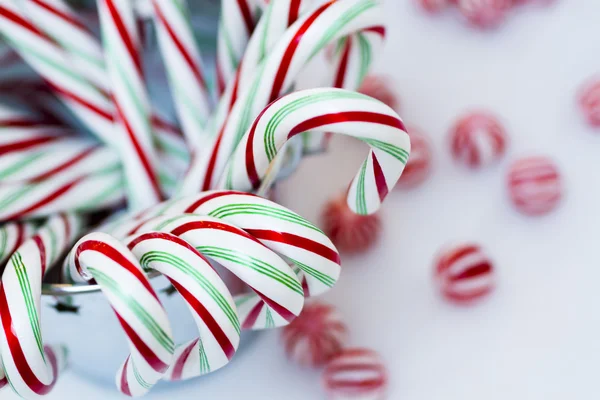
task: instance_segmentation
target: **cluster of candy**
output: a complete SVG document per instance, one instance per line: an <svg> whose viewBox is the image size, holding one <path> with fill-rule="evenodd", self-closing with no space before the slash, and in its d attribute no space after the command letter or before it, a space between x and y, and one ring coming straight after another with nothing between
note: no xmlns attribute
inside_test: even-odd
<svg viewBox="0 0 600 400"><path fill-rule="evenodd" d="M382 102L352 91L360 86L385 35L381 6L376 0L343 0L312 6L308 0L223 0L218 39L217 68L218 103L212 112L212 97L190 23L186 1L150 1L150 9L182 132L167 122L151 107L144 78L136 3L111 0L97 0L103 46L64 0L3 1L0 5L0 34L24 62L42 78L36 82L48 99L28 113L11 107L0 107L0 233L2 237L0 260L5 268L0 285L0 387L8 386L25 399L49 393L65 363L65 349L43 346L40 322L40 299L44 275L58 264L76 239L80 238L64 260L63 278L70 283L97 283L115 312L132 351L117 373L117 386L124 395L144 395L159 379L179 380L206 374L228 364L238 347L240 330L285 327L301 313L305 297L321 294L336 283L340 271L338 250L324 233L296 213L248 192L266 193L285 156L286 144L302 133L302 150L311 151L323 145L322 132L350 135L368 144L371 150L349 187L345 202L353 214L374 214L400 177L410 152L410 140L397 113ZM189 306L199 329L199 338L175 347L170 322L145 273L153 271L165 275ZM327 47L332 68L331 88L293 92L296 77L305 64ZM213 261L228 269L252 290L234 297L209 262ZM89 212L114 210L126 204L130 212L90 231ZM64 107L81 125L66 124L56 109ZM0 62L12 62L12 56L0 56Z"/></svg>
<svg viewBox="0 0 600 400"><path fill-rule="evenodd" d="M282 330L282 336L286 352L289 358L301 365L315 367L324 367L323 376L323 385L330 399L384 399L386 393L388 378L387 368L379 355L373 350L362 348L348 347L348 330L339 311L329 304L313 301L306 305L301 315Z"/></svg>
<svg viewBox="0 0 600 400"><path fill-rule="evenodd" d="M495 28L502 23L513 9L524 4L529 3L549 4L555 0L417 0L417 3L425 10L430 13L438 13L452 6L456 6L463 18L472 26L483 29Z"/></svg>

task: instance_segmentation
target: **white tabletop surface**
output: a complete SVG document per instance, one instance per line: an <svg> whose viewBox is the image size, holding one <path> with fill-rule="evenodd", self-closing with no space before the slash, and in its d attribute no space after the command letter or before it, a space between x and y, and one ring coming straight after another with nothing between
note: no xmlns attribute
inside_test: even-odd
<svg viewBox="0 0 600 400"><path fill-rule="evenodd" d="M402 103L400 113L407 124L419 127L433 139L435 162L433 176L422 187L408 192L396 191L389 196L382 213L386 225L380 245L367 254L343 258L343 275L338 285L323 298L341 308L351 331L352 343L381 351L388 365L391 379L389 399L431 400L508 399L590 399L599 397L600 329L600 246L600 182L597 177L600 136L584 125L573 101L579 83L600 70L600 3L596 0L558 0L554 7L522 7L498 31L481 32L466 28L454 11L432 18L418 11L409 0L387 0L386 5L390 21L388 45L375 70L392 75ZM277 331L262 335L225 369L205 378L184 383L164 385L147 395L148 399L263 399L310 400L323 398L319 371L299 368L286 361ZM443 245L460 240L475 240L485 246L497 265L497 290L483 302L471 307L455 307L439 298L431 281L433 254ZM323 202L346 186L366 152L364 145L348 139L336 139L329 154L306 159L295 176L280 187L282 203L316 222ZM507 163L519 155L548 154L558 162L565 179L566 197L557 212L541 218L527 218L516 213L507 202L504 183ZM499 164L476 173L459 167L451 161L446 140L447 130L458 114L472 107L490 108L503 119L511 139L508 156ZM114 386L96 386L72 371L65 373L48 399L121 399ZM4 390L2 399L16 398ZM97 343L110 351L110 343Z"/></svg>

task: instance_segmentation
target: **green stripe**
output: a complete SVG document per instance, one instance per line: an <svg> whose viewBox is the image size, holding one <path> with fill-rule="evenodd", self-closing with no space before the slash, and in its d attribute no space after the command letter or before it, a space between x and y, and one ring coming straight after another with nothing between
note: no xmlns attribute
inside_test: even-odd
<svg viewBox="0 0 600 400"><path fill-rule="evenodd" d="M325 285L329 287L333 287L337 281L328 275L321 272L311 267L296 260L290 258L290 262L291 261L298 267L303 270L306 274L311 276L318 280Z"/></svg>
<svg viewBox="0 0 600 400"><path fill-rule="evenodd" d="M124 288L119 283L103 272L92 267L88 267L89 272L93 275L97 282L104 288L111 291L117 297L129 307L136 317L152 335L159 344L172 355L174 349L174 345L171 337L164 331L160 325L139 303L131 294L130 288Z"/></svg>
<svg viewBox="0 0 600 400"><path fill-rule="evenodd" d="M272 14L272 10L274 6L274 1L268 5L265 16L264 15L265 20L263 24L264 27L262 31L261 36L260 47L259 45L260 51L258 61L259 63L264 59L267 52L266 43L268 29L267 29L270 24Z"/></svg>
<svg viewBox="0 0 600 400"><path fill-rule="evenodd" d="M265 328L267 329L271 329L275 327L274 319L273 318L270 308L266 308L266 319Z"/></svg>
<svg viewBox="0 0 600 400"><path fill-rule="evenodd" d="M142 256L139 260L143 268L147 269L152 268L150 263L157 262L164 262L182 271L188 277L194 280L211 298L219 307L239 334L240 332L240 327L238 318L236 313L227 300L215 286L195 268L183 260L166 252L160 251L149 251Z"/></svg>
<svg viewBox="0 0 600 400"><path fill-rule="evenodd" d="M7 196L0 200L0 210L6 211L5 209L10 205L23 197L33 190L37 186L34 184L29 185L17 186L17 190L13 192L8 194Z"/></svg>
<svg viewBox="0 0 600 400"><path fill-rule="evenodd" d="M236 305L236 308L238 308L249 301L249 300L257 298L255 297L257 296L253 293L248 293L250 294L243 295L239 295L234 298L234 301Z"/></svg>
<svg viewBox="0 0 600 400"><path fill-rule="evenodd" d="M303 290L301 285L297 280L286 274L269 264L261 260L241 252L225 248L210 246L197 246L196 249L207 256L213 258L229 261L251 269L282 284L294 292L303 295Z"/></svg>
<svg viewBox="0 0 600 400"><path fill-rule="evenodd" d="M359 175L359 178L356 187L357 187L356 196L356 201L357 201L356 205L358 214L363 215L367 214L367 210L365 192L365 178L366 170L368 159L363 162Z"/></svg>
<svg viewBox="0 0 600 400"><path fill-rule="evenodd" d="M139 385L146 389L150 389L153 385L146 382L140 374L136 367L135 363L131 359L131 363L134 374L134 376Z"/></svg>
<svg viewBox="0 0 600 400"><path fill-rule="evenodd" d="M222 219L237 215L258 215L267 216L283 220L295 224L300 225L320 233L325 234L320 229L297 214L287 210L256 204L249 203L247 204L239 203L237 204L231 204L218 207L211 211L208 215L209 216Z"/></svg>
<svg viewBox="0 0 600 400"><path fill-rule="evenodd" d="M255 78L250 88L249 93L244 99L238 99L238 101L246 101L242 108L242 113L239 121L236 138L233 144L233 151L235 149L250 126L253 118L257 116L252 111L252 106L259 88L263 80L262 78L265 68L266 63L262 63L260 67L258 67L255 74Z"/></svg>
<svg viewBox="0 0 600 400"><path fill-rule="evenodd" d="M408 161L409 152L402 148L396 146L376 139L364 138L361 137L360 139L368 144L372 147L376 148L390 155L398 160L404 164Z"/></svg>
<svg viewBox="0 0 600 400"><path fill-rule="evenodd" d="M208 373L211 372L209 361L202 341L201 339L198 340L199 356L199 360L200 374L203 375Z"/></svg>
<svg viewBox="0 0 600 400"><path fill-rule="evenodd" d="M6 225L0 226L0 238L1 236L0 243L0 260L1 260L5 257L7 250L7 245L8 235L7 228L8 224Z"/></svg>
<svg viewBox="0 0 600 400"><path fill-rule="evenodd" d="M358 80L356 83L356 88L359 88L364 80L368 72L371 63L372 57L372 51L370 43L362 33L358 33L357 36L361 54L361 60L359 73Z"/></svg>
<svg viewBox="0 0 600 400"><path fill-rule="evenodd" d="M39 152L32 155L25 157L6 168L0 172L0 179L4 179L15 173L34 162L45 155L43 152ZM24 153L27 154L29 153Z"/></svg>

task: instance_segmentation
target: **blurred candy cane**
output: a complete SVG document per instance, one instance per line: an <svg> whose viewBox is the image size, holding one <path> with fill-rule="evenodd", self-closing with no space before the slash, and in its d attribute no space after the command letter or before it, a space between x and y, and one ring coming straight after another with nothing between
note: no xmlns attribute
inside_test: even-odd
<svg viewBox="0 0 600 400"><path fill-rule="evenodd" d="M199 50L193 34L189 19L189 12L186 0L161 1L153 0L154 17L160 49L167 72L177 113L187 141L191 145L200 144L207 119L210 112L210 99L207 85L205 79Z"/></svg>
<svg viewBox="0 0 600 400"><path fill-rule="evenodd" d="M308 131L317 130L343 134L355 137L370 145L371 151L349 187L347 199L349 207L357 214L371 214L378 210L383 200L399 179L409 156L410 148L410 141L401 119L390 107L376 100L358 93L337 89L313 89L291 93L272 103L264 109L237 147L220 180L220 187L248 191L259 186L267 170L270 163L287 140L298 134Z"/></svg>
<svg viewBox="0 0 600 400"><path fill-rule="evenodd" d="M30 222L20 221L15 222L8 222L0 225L0 274L4 268L4 264L9 256L13 254L23 242L30 238L34 233L36 229L34 224Z"/></svg>
<svg viewBox="0 0 600 400"><path fill-rule="evenodd" d="M193 159L191 166L182 186L182 191L187 194L214 187L233 151L252 121L266 105L279 97L291 88L298 73L310 59L329 44L335 42L342 37L363 31L380 30L383 18L381 7L375 0L346 0L329 2L303 16L288 29L258 68L253 80L239 96L226 121L224 126L218 133L208 151Z"/></svg>
<svg viewBox="0 0 600 400"><path fill-rule="evenodd" d="M0 281L0 317L2 328L0 332L0 352L6 380L17 394L27 399L46 394L52 389L59 372L65 365L65 351L43 346L40 324L40 304L42 279L48 270L52 268L60 256L77 236L81 227L80 219L72 214L57 214L51 218L34 236L23 243L11 257ZM0 383L3 376L0 372Z"/></svg>

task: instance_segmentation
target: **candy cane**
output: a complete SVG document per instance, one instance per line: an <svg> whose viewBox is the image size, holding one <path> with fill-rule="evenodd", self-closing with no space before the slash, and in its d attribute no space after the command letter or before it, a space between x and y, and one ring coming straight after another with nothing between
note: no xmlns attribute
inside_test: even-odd
<svg viewBox="0 0 600 400"><path fill-rule="evenodd" d="M357 214L372 214L379 208L384 198L397 182L407 161L410 150L410 141L401 119L390 107L376 100L361 94L339 89L312 89L289 94L270 104L257 118L238 146L226 168L220 182L221 187L234 188L238 190L249 191L259 186L271 161L287 140L298 134L308 131L317 130L343 134L355 137L370 145L371 151L349 187L347 199L349 207Z"/></svg>
<svg viewBox="0 0 600 400"><path fill-rule="evenodd" d="M233 77L244 54L249 39L253 32L260 9L253 0L222 0L221 5L221 13L218 32L217 47L217 87L219 95L225 90L227 84Z"/></svg>
<svg viewBox="0 0 600 400"><path fill-rule="evenodd" d="M186 0L168 1L159 1L153 0L154 19L160 48L168 75L176 110L188 143L197 145L201 140L204 126L210 110L210 100L202 66L200 55L189 20L189 13Z"/></svg>
<svg viewBox="0 0 600 400"><path fill-rule="evenodd" d="M174 345L170 324L166 312L143 272L141 265L125 245L108 234L95 232L85 236L78 241L69 255L68 262L71 278L76 281L87 281L94 279L99 285L114 311L127 336L131 352L119 369L116 375L116 384L121 392L130 396L138 396L144 394L164 375L172 361Z"/></svg>
<svg viewBox="0 0 600 400"><path fill-rule="evenodd" d="M15 222L7 222L0 226L0 272L4 269L4 264L8 257L12 255L24 241L30 238L35 233L35 225L29 222L24 222L19 221Z"/></svg>
<svg viewBox="0 0 600 400"><path fill-rule="evenodd" d="M113 90L113 96L116 112L116 128L120 131L122 140L119 147L129 188L128 197L133 208L139 208L159 202L162 197L156 174L156 155L153 147L149 113L149 105L145 88L139 50L139 43L132 4L125 2L117 2L113 0L98 0L102 32L105 44L105 55Z"/></svg>
<svg viewBox="0 0 600 400"><path fill-rule="evenodd" d="M243 329L259 329L272 328L286 325L300 313L304 300L302 285L287 263L252 236L240 228L216 218L204 216L183 214L176 216L159 216L142 223L133 233L158 230L178 236L208 258L212 259L231 271L255 291L247 297L248 302L236 302Z"/></svg>
<svg viewBox="0 0 600 400"><path fill-rule="evenodd" d="M287 30L265 60L258 68L252 83L239 96L224 125L207 151L194 159L182 186L182 193L188 194L192 191L205 190L215 186L217 181L236 146L253 119L266 105L289 90L302 67L316 54L329 44L345 36L361 31L370 30L381 31L382 15L381 7L375 0L346 0L329 2L303 16Z"/></svg>
<svg viewBox="0 0 600 400"><path fill-rule="evenodd" d="M2 328L0 332L0 352L6 380L17 394L25 398L33 398L47 393L52 389L60 369L64 367L65 357L64 351L55 351L43 345L40 324L41 283L46 272L53 267L58 258L78 234L80 227L80 220L72 214L60 214L51 218L32 238L25 241L11 257L0 281L0 317Z"/></svg>
<svg viewBox="0 0 600 400"><path fill-rule="evenodd" d="M5 0L0 6L0 34L16 49L23 59L43 77L54 90L65 104L85 123L87 127L106 143L113 143L111 105L109 99L92 85L89 81L78 74L72 72L72 62L69 56L58 43L32 23L15 0Z"/></svg>
<svg viewBox="0 0 600 400"><path fill-rule="evenodd" d="M233 299L225 284L203 255L185 241L170 233L149 231L126 239L127 246L139 260L145 270L154 269L165 275L182 296L192 312L200 333L199 337L178 346L175 350L173 361L165 375L169 379L174 380L187 379L212 372L227 364L233 356L239 345L240 337L240 324Z"/></svg>

